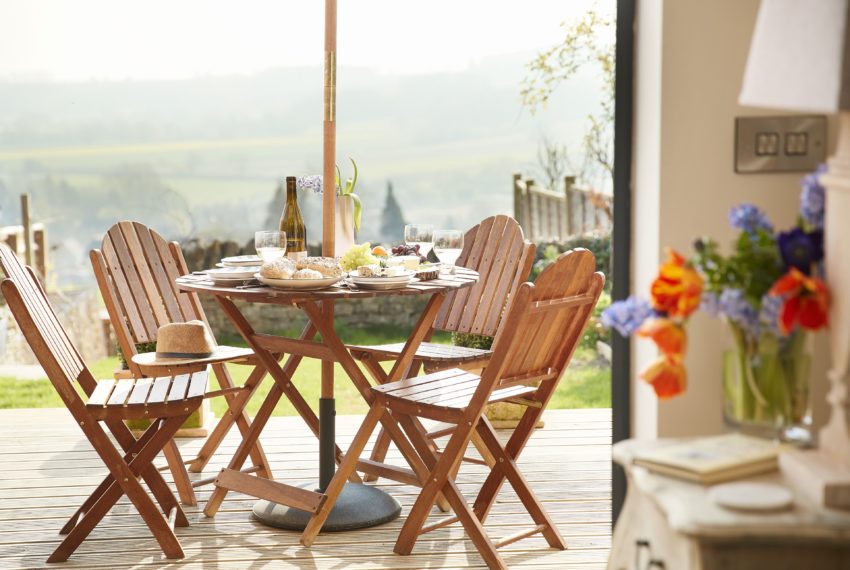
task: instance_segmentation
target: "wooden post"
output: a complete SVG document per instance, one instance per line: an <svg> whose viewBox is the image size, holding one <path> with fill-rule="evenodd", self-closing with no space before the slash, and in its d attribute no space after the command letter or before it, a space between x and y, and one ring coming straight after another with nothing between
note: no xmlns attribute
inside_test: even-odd
<svg viewBox="0 0 850 570"><path fill-rule="evenodd" d="M23 194L20 196L22 221L24 236L24 255L26 265L33 266L31 225L29 205L29 198L28 194Z"/></svg>
<svg viewBox="0 0 850 570"><path fill-rule="evenodd" d="M537 234L537 220L535 220L536 210L536 205L534 189L534 179L526 179L525 184L527 211L527 226L529 239L536 242Z"/></svg>
<svg viewBox="0 0 850 570"><path fill-rule="evenodd" d="M47 287L47 230L43 224L39 223L33 225L33 239L35 246L35 250L34 254L35 260L35 268L42 280L43 285Z"/></svg>
<svg viewBox="0 0 850 570"><path fill-rule="evenodd" d="M566 210L566 237L571 236L574 232L574 223L573 219L574 215L573 210L573 188L576 180L575 176L565 176L564 181L564 186Z"/></svg>
<svg viewBox="0 0 850 570"><path fill-rule="evenodd" d="M526 213L522 184L522 175L518 173L513 173L513 202L514 218L517 220L521 227L527 230Z"/></svg>

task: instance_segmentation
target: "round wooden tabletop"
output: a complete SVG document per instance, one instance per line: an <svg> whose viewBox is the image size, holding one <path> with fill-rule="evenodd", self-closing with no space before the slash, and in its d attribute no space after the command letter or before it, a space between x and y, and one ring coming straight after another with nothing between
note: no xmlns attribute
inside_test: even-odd
<svg viewBox="0 0 850 570"><path fill-rule="evenodd" d="M431 295L442 291L460 289L472 286L478 282L478 272L457 266L455 274L442 274L439 279L424 281L415 281L403 288L386 290L364 289L348 284L343 280L325 289L314 291L302 291L282 290L259 284L235 287L217 286L208 276L201 274L187 275L177 278L176 282L179 288L183 291L227 297L231 299L259 303L290 305L300 302L366 298L385 296L412 295Z"/></svg>

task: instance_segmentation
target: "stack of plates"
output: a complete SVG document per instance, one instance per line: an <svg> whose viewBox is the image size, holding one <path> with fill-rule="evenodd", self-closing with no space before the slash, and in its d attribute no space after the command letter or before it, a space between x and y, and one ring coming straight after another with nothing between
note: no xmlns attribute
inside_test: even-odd
<svg viewBox="0 0 850 570"><path fill-rule="evenodd" d="M255 267L257 268L262 265L262 261L260 257L256 255L244 255L240 256L227 257L222 259L218 267Z"/></svg>
<svg viewBox="0 0 850 570"><path fill-rule="evenodd" d="M356 271L348 273L348 280L358 288L367 289L385 290L392 289L399 289L407 287L414 279L415 271L407 271L402 275L391 277L362 277L358 275Z"/></svg>
<svg viewBox="0 0 850 570"><path fill-rule="evenodd" d="M252 280L257 269L256 267L220 267L222 268L210 269L205 272L213 281L217 285L238 285L248 281Z"/></svg>

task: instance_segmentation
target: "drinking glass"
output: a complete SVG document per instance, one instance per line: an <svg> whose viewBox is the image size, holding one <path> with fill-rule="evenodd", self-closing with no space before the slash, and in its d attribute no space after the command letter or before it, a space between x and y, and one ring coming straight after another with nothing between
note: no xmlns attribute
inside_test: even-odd
<svg viewBox="0 0 850 570"><path fill-rule="evenodd" d="M286 252L286 232L278 231L257 231L255 234L255 246L257 253L264 263L273 261L284 256Z"/></svg>
<svg viewBox="0 0 850 570"><path fill-rule="evenodd" d="M419 254L426 258L434 245L434 230L432 225L426 224L407 224L404 229L404 240L407 245L412 246L419 245Z"/></svg>
<svg viewBox="0 0 850 570"><path fill-rule="evenodd" d="M445 266L453 273L456 262L462 251L464 243L464 233L460 230L436 230L433 235L434 241L434 251L441 263Z"/></svg>

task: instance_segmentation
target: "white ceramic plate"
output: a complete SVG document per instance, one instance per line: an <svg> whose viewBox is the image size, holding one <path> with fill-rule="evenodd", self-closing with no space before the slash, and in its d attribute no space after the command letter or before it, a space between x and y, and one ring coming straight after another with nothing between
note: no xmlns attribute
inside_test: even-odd
<svg viewBox="0 0 850 570"><path fill-rule="evenodd" d="M401 275L390 277L383 276L377 277L362 277L358 275L356 271L353 271L348 274L349 279L356 284L371 284L375 283L379 284L396 283L407 283L415 276L415 272L409 270Z"/></svg>
<svg viewBox="0 0 850 570"><path fill-rule="evenodd" d="M236 256L223 258L221 261L222 265L226 267L253 267L262 265L262 259L257 255L244 255L240 256Z"/></svg>
<svg viewBox="0 0 850 570"><path fill-rule="evenodd" d="M319 279L277 279L267 278L258 273L253 276L262 283L277 289L299 291L308 291L324 289L334 284L340 280L340 277L330 277Z"/></svg>
<svg viewBox="0 0 850 570"><path fill-rule="evenodd" d="M210 269L205 272L215 281L232 280L249 280L254 278L254 274L258 271L258 268L252 267L247 268L237 267L222 267L224 268Z"/></svg>
<svg viewBox="0 0 850 570"><path fill-rule="evenodd" d="M747 511L777 511L789 508L793 502L793 495L788 488L775 484L758 482L735 482L715 486L710 489L709 494L710 499L720 506L731 509Z"/></svg>

